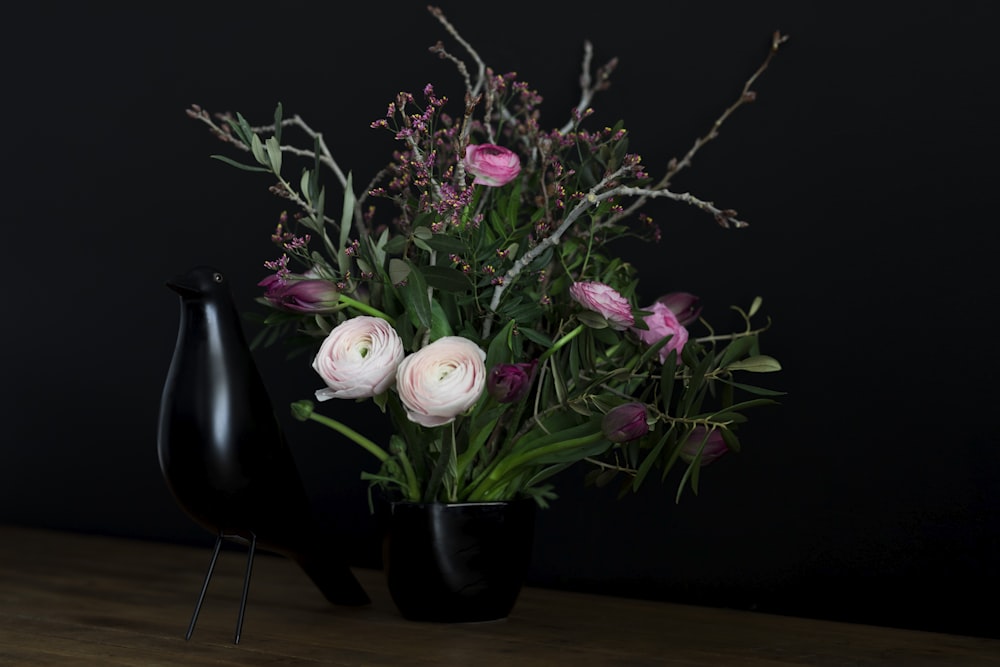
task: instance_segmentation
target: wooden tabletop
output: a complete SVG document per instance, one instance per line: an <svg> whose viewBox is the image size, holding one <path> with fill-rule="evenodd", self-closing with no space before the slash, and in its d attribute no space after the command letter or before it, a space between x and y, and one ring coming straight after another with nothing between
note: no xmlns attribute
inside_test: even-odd
<svg viewBox="0 0 1000 667"><path fill-rule="evenodd" d="M655 665L715 665L738 666L838 665L1000 665L1000 640L903 630L530 588L525 589L509 619L473 624L414 623L400 617L389 598L380 572L357 568L356 574L373 600L362 608L330 606L292 561L266 553L257 553L240 644L233 644L245 559L243 551L228 549L222 552L192 639L183 639L212 549L0 525L0 665L15 667L45 665L143 666L258 665L446 666Z"/></svg>

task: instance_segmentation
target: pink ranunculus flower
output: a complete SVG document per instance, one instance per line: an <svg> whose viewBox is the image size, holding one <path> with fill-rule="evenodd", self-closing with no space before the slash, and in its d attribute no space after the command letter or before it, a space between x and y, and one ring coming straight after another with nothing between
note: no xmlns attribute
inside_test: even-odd
<svg viewBox="0 0 1000 667"><path fill-rule="evenodd" d="M475 176L473 184L500 187L510 182L519 174L521 167L520 161L517 154L506 148L492 144L467 145L464 161L465 169Z"/></svg>
<svg viewBox="0 0 1000 667"><path fill-rule="evenodd" d="M715 429L709 434L706 441L705 436L706 426L697 425L682 446L679 457L687 463L693 462L701 449L700 466L705 466L715 461L729 451L720 431ZM703 440L705 445L702 447Z"/></svg>
<svg viewBox="0 0 1000 667"><path fill-rule="evenodd" d="M315 392L317 400L322 401L334 398L352 399L367 398L380 394L390 387L395 379L397 368L405 356L402 341L395 330L385 319L369 316L357 316L338 325L327 336L314 359L312 366L328 386Z"/></svg>
<svg viewBox="0 0 1000 667"><path fill-rule="evenodd" d="M476 403L483 392L486 383L485 352L471 340L458 336L445 336L405 357L396 372L396 389L410 420L426 427L434 427L449 423Z"/></svg>
<svg viewBox="0 0 1000 667"><path fill-rule="evenodd" d="M569 289L570 296L582 306L603 316L608 322L610 327L621 332L634 324L634 317L629 303L620 293L604 283L583 281L585 282L574 282Z"/></svg>
<svg viewBox="0 0 1000 667"><path fill-rule="evenodd" d="M633 328L633 332L647 345L653 345L659 342L667 336L673 336L659 349L659 359L661 363L665 362L671 350L676 350L679 360L681 352L689 337L687 329L681 325L677 317L671 309L662 302L658 301L643 310L651 311L651 314L642 317L648 329Z"/></svg>

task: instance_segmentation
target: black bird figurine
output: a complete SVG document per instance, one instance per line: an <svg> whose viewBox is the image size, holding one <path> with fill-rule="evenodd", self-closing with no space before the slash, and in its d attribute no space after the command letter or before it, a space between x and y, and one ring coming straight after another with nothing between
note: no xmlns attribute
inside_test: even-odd
<svg viewBox="0 0 1000 667"><path fill-rule="evenodd" d="M167 282L167 286L179 295L181 305L178 337L162 394L158 430L158 453L161 470L174 499L191 518L217 536L214 551L185 637L190 640L224 539L249 547L234 643L240 641L254 554L258 547L287 557L297 562L331 603L356 606L370 603L370 599L350 569L330 531L320 528L269 396L249 349L227 281L221 271L202 265Z"/></svg>

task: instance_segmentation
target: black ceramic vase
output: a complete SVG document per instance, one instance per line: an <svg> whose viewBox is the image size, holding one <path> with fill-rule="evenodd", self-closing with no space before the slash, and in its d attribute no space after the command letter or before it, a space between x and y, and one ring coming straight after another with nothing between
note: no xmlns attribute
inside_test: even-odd
<svg viewBox="0 0 1000 667"><path fill-rule="evenodd" d="M524 584L532 553L536 505L534 499L473 503L427 503L389 502L383 536L383 563L389 592L401 615L408 620L435 622L478 622L504 619L510 614Z"/></svg>

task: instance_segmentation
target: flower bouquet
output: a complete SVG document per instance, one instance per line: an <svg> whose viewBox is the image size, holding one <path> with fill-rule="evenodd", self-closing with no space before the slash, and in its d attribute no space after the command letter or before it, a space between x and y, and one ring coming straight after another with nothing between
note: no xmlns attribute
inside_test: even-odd
<svg viewBox="0 0 1000 667"><path fill-rule="evenodd" d="M225 142L237 157L213 156L238 168L268 175L273 193L289 203L272 236L281 254L264 265L272 272L259 283L267 313L254 345L284 342L308 352L323 388L291 406L296 417L325 425L372 454L372 467L361 476L394 498L424 502L478 502L530 497L542 506L555 497L550 478L576 463L592 466L587 481L601 486L618 480L623 495L653 476L662 480L678 469L677 499L686 487L697 493L701 468L741 445L736 431L750 410L773 402L778 393L746 378L779 370L779 362L761 352L761 335L771 324L760 312L761 299L735 309L743 323L736 331L718 332L701 316L700 298L683 291L650 293L632 264L612 251L615 238L659 239L659 229L641 209L652 199L665 198L703 210L708 220L731 230L747 226L734 211L671 188L671 183L735 110L755 99L751 88L786 38L775 32L769 53L732 104L682 158L669 161L664 174L655 178L629 146L625 125L587 129L593 97L607 88L616 61L592 69L592 46L584 45L580 100L559 127L548 129L542 123L540 94L515 76L489 68L438 8L428 10L471 60L472 67L439 42L430 51L454 64L465 90L455 102L428 83L420 96L400 92L372 130L392 133L399 144L387 165L361 190L328 150L322 136L299 116L285 117L280 103L271 124L254 127L240 114L211 114L197 105L187 111ZM322 410L329 399L373 402L393 423L389 442L377 442ZM333 195L323 180L332 177L337 187ZM291 160L305 160L293 174Z"/></svg>

